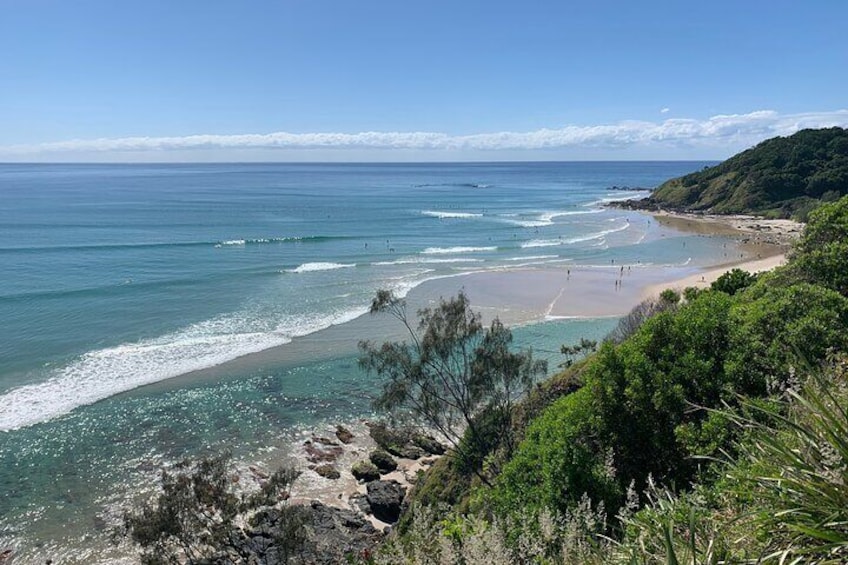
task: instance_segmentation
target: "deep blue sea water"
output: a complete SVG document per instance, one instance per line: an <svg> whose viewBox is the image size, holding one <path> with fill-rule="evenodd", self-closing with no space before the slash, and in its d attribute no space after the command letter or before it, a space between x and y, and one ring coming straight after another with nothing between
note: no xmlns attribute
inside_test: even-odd
<svg viewBox="0 0 848 565"><path fill-rule="evenodd" d="M637 214L602 207L604 203L636 194L609 189L613 186L652 187L669 178L704 167L700 162L621 162L613 163L85 165L0 165L0 541L25 549L43 545L38 557L59 551L63 537L96 531L105 507L163 462L227 446L248 458L316 421L366 414L376 385L356 368L355 345L328 350L307 345L326 328L350 322L364 313L376 289L390 288L402 294L429 279L479 271L562 265L607 265L611 261L671 265L714 262L721 245L717 240L693 237L688 247L653 236ZM604 335L614 320L571 320L516 328L517 341L549 352L582 335ZM233 364L199 378L178 377L276 347L274 362Z"/></svg>

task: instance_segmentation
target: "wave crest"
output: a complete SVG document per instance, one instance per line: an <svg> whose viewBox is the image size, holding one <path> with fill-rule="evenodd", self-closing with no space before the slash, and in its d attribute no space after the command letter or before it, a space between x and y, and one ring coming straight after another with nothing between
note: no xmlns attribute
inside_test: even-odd
<svg viewBox="0 0 848 565"><path fill-rule="evenodd" d="M284 272L293 273L301 273L323 271L332 270L355 267L357 264L345 264L329 262L308 262L310 263L305 263L293 269L289 269Z"/></svg>

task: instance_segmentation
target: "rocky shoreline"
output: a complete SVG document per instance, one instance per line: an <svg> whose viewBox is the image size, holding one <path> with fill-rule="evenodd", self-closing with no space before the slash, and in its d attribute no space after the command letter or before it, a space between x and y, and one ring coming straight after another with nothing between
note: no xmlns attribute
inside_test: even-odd
<svg viewBox="0 0 848 565"><path fill-rule="evenodd" d="M407 496L421 474L446 452L446 446L432 435L411 430L394 430L378 422L361 421L348 427L342 425L308 434L294 449L294 466L302 473L290 491L289 502L307 509L312 533L311 539L300 556L300 562L322 564L345 562L348 555L367 559L400 517L407 504ZM274 512L268 512L257 527L248 534L247 543L255 555L262 555L267 563L275 562L265 546L275 528L281 527ZM254 465L247 469L253 480L261 481L266 472Z"/></svg>

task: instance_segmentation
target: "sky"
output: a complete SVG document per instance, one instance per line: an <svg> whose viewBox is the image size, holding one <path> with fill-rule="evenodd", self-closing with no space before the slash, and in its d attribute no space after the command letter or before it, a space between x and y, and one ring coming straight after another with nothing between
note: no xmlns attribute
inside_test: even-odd
<svg viewBox="0 0 848 565"><path fill-rule="evenodd" d="M683 0L382 1L354 0L0 0L0 161L377 161L722 159L767 138L809 127L848 126L848 0L712 0L706 3Z"/></svg>

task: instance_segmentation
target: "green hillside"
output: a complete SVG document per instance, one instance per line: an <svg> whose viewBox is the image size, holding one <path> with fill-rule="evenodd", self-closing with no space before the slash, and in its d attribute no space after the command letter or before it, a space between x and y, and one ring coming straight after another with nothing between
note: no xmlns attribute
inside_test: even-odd
<svg viewBox="0 0 848 565"><path fill-rule="evenodd" d="M692 211L722 214L750 213L776 217L804 217L808 211L822 201L832 201L848 193L848 130L836 127L828 129L802 130L791 136L769 139L715 166L665 182L647 199L638 203L635 207L652 209L660 208L678 211Z"/></svg>

